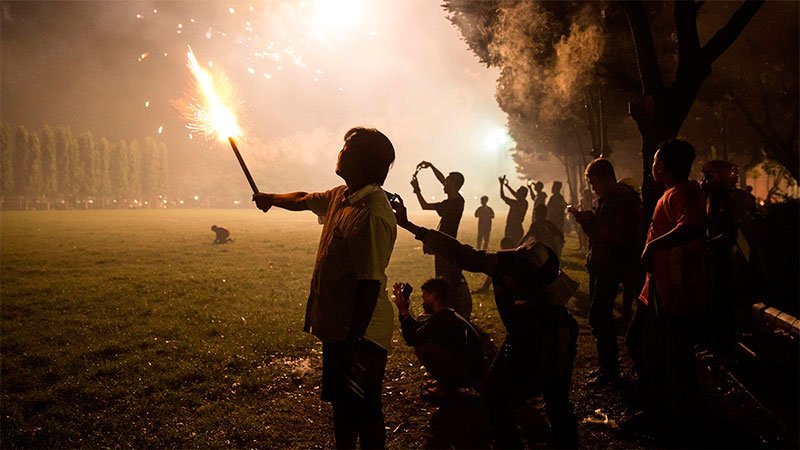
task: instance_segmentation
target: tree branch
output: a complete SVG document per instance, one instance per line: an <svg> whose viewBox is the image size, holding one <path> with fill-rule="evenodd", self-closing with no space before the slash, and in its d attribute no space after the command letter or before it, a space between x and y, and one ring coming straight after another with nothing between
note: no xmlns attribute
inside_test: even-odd
<svg viewBox="0 0 800 450"><path fill-rule="evenodd" d="M684 1L674 1L674 17L679 50L679 65L678 70L680 73L682 64L690 63L700 56L700 46L699 37L697 29L697 9L695 3Z"/></svg>
<svg viewBox="0 0 800 450"><path fill-rule="evenodd" d="M702 53L708 65L710 65L733 43L763 4L763 0L746 0L731 17L723 28L722 28L703 46Z"/></svg>
<svg viewBox="0 0 800 450"><path fill-rule="evenodd" d="M660 69L655 49L652 35L648 19L641 1L623 1L622 6L628 20L632 35L636 51L637 61L641 82L643 94L654 94L663 90L664 86L661 78Z"/></svg>
<svg viewBox="0 0 800 450"><path fill-rule="evenodd" d="M776 141L775 136L766 128L763 125L746 106L743 100L735 95L731 95L731 98L735 104L742 113L747 123L759 135L766 145L780 151L780 141Z"/></svg>

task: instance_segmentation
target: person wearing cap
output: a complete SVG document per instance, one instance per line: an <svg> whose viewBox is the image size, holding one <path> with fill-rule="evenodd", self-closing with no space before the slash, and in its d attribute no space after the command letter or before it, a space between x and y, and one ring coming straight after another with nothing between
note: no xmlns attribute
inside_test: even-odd
<svg viewBox="0 0 800 450"><path fill-rule="evenodd" d="M564 305L570 296L569 288L560 276L559 261L553 251L531 239L525 240L517 248L496 252L477 250L440 232L418 226L409 221L402 199L398 197L392 204L398 226L407 230L436 254L468 271L491 275L496 306L506 331L506 337L490 368L482 393L488 408L495 448L522 448L523 444L514 419L515 409L540 392L544 395L547 414L552 427L555 448L575 448L578 444L577 423L569 397L572 368L576 352L578 325Z"/></svg>

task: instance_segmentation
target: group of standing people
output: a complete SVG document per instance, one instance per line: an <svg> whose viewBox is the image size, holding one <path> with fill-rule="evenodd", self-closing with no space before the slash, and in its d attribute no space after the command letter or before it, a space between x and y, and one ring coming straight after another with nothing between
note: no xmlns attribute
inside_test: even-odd
<svg viewBox="0 0 800 450"><path fill-rule="evenodd" d="M514 418L515 409L533 396L543 393L556 447L575 448L578 444L577 424L569 394L579 326L564 305L571 294L560 271L559 248L545 245L533 225L526 235L520 229L527 207L528 186L513 191L501 177L501 195L511 208L515 219L506 228L507 250L486 251L488 229L482 229L475 248L456 240L465 200L459 193L465 177L454 171L446 176L427 160L420 163L411 183L421 207L440 214L438 230L426 229L409 221L403 199L389 195L381 188L396 155L389 138L376 129L357 127L346 132L335 170L345 183L326 192L258 193L252 199L264 213L274 206L295 211L310 210L324 219L306 310L304 328L323 342L321 398L332 403L335 441L338 448L377 448L386 447L381 391L394 325L386 274L399 226L423 243L425 254L434 254L435 276L421 286L424 316L413 318L410 307L411 285L395 282L392 291L403 336L444 395L462 387L479 387L488 412L495 448L522 448L522 443ZM692 322L691 310L701 303L705 292L695 284L704 266L698 245L702 245L702 202L693 184L687 180L691 159L684 142L665 143L657 155L652 174L668 189L657 206L641 258L648 275L628 342L643 383L662 383L664 357L682 374L683 386L688 388L690 338L683 333ZM619 189L609 161L596 160L586 169L590 184L599 198L596 211L571 211L589 238L592 303L597 303L590 320L598 343L603 375L612 378L616 369L616 339L609 339L607 323L612 286L625 278L624 270L608 265L621 264L621 258L635 259L639 240L625 241L626 232L635 233L635 216L626 216L630 194ZM480 338L469 320L473 304L461 270L485 274L491 278L495 305L507 334L488 371L484 368ZM555 229L563 225L565 203L551 208L559 214L545 215L543 185L534 185L534 224L549 221ZM422 194L416 174L429 167L448 197L439 203L428 203ZM664 342L663 328L669 330L670 357L652 351ZM484 199L475 216L484 222L494 215ZM560 185L554 185L549 207L560 194Z"/></svg>

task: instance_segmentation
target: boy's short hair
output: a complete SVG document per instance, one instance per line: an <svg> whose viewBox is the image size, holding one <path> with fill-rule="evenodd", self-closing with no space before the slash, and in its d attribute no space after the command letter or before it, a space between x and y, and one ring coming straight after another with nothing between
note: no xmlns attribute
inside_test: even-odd
<svg viewBox="0 0 800 450"><path fill-rule="evenodd" d="M528 194L528 188L524 186L522 186L516 191L516 195L519 197L526 197Z"/></svg>
<svg viewBox="0 0 800 450"><path fill-rule="evenodd" d="M589 163L586 168L585 173L586 178L590 177L595 176L605 179L609 179L610 178L616 180L615 170L611 162L606 159L602 158L597 158Z"/></svg>
<svg viewBox="0 0 800 450"><path fill-rule="evenodd" d="M448 297L450 289L450 284L446 278L442 277L430 278L422 284L421 289L428 292L435 293L438 299L444 306L448 306Z"/></svg>
<svg viewBox="0 0 800 450"><path fill-rule="evenodd" d="M488 202L488 196L485 195L480 198L480 199L482 203Z"/></svg>
<svg viewBox="0 0 800 450"><path fill-rule="evenodd" d="M563 186L562 182L558 181L554 181L553 183L553 187L554 189L558 189L560 190Z"/></svg>
<svg viewBox="0 0 800 450"><path fill-rule="evenodd" d="M691 169L692 164L696 156L696 150L689 142L680 139L674 138L662 142L658 147L659 155L659 159L662 163L665 170L669 171L676 180L681 180L688 179Z"/></svg>
<svg viewBox="0 0 800 450"><path fill-rule="evenodd" d="M389 169L394 161L395 157L395 152L392 144L388 138L381 132L374 128L358 127L354 127L347 131L344 137L344 141L348 143L348 149L358 156L362 168L367 178L367 181L378 185L383 185L388 174Z"/></svg>
<svg viewBox="0 0 800 450"><path fill-rule="evenodd" d="M452 179L455 184L456 188L459 189L464 185L465 179L463 175L459 172L450 172L447 178Z"/></svg>
<svg viewBox="0 0 800 450"><path fill-rule="evenodd" d="M544 184L540 181L538 181L534 184L534 188L537 190L540 190L544 188Z"/></svg>

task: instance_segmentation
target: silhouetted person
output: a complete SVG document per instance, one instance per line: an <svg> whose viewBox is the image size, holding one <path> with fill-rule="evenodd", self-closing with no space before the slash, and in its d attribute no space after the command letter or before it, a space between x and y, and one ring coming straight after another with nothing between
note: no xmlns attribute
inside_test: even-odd
<svg viewBox="0 0 800 450"><path fill-rule="evenodd" d="M481 196L481 206L476 209L475 213L475 217L478 218L478 231L476 248L486 250L488 246L490 238L492 222L495 216L493 210L487 205L488 201L488 196Z"/></svg>
<svg viewBox="0 0 800 450"><path fill-rule="evenodd" d="M650 412L656 413L654 419L671 433L678 434L700 430L697 420L699 393L696 376L693 346L696 341L699 319L706 315L707 308L706 263L704 244L705 225L703 195L698 183L688 179L695 156L695 149L685 141L674 139L661 143L655 155L652 171L655 182L663 184L666 189L655 207L641 259L647 273L646 280L628 337L629 351L634 360Z"/></svg>
<svg viewBox="0 0 800 450"><path fill-rule="evenodd" d="M513 241L515 245L520 242L524 234L523 223L528 206L526 198L529 190L524 186L519 187L516 191L511 188L508 183L507 176L499 177L500 185L500 195L509 207L505 230L505 236ZM505 196L505 189L508 189L512 197Z"/></svg>
<svg viewBox="0 0 800 450"><path fill-rule="evenodd" d="M465 181L462 174L458 172L451 172L447 177L430 162L422 161L417 165L417 170L430 168L439 182L442 183L444 192L447 196L445 200L435 203L427 202L422 194L416 174L412 179L411 185L423 210L435 210L440 217L438 230L452 237L457 237L458 229L463 213L465 202L459 191ZM434 259L435 267L435 276L444 277L449 281L454 290L452 307L460 314L469 320L472 310L472 300L467 283L458 267L435 255ZM424 253L429 253L426 248Z"/></svg>
<svg viewBox="0 0 800 450"><path fill-rule="evenodd" d="M592 373L592 383L610 383L618 380L618 353L616 333L614 325L613 310L619 287L626 275L629 265L635 263L638 249L638 196L634 199L625 193L617 183L614 168L607 159L596 159L587 166L585 174L589 184L598 197L596 210L581 211L569 209L589 239L589 250L586 264L590 280L589 292L590 300L589 322L597 343L599 369Z"/></svg>
<svg viewBox="0 0 800 450"><path fill-rule="evenodd" d="M547 219L555 225L560 231L564 232L565 211L567 204L562 194L561 195L562 183L559 181L554 181L552 185L550 200L547 203Z"/></svg>
<svg viewBox="0 0 800 450"><path fill-rule="evenodd" d="M548 213L547 207L543 205L538 205L534 211L534 221L530 227L526 237L530 237L554 251L558 256L561 252L565 241L562 231L556 227L557 226L547 219Z"/></svg>
<svg viewBox="0 0 800 450"><path fill-rule="evenodd" d="M253 196L258 208L265 212L274 206L294 211L310 210L319 216L325 216L306 309L304 330L313 334L322 341L322 400L332 402L335 439L337 448L354 448L359 438L362 448L385 448L385 433L381 399L381 390L393 329L393 310L387 294L386 270L396 238L396 222L386 194L381 188L396 154L388 138L378 130L359 127L349 130L344 137L344 144L338 156L336 172L347 183L325 192L276 194L258 193Z"/></svg>
<svg viewBox="0 0 800 450"><path fill-rule="evenodd" d="M736 188L739 174L737 165L721 160L713 160L704 164L701 170L703 174L702 188L705 195L705 207L707 234L707 246L709 257L710 289L710 335L712 345L727 356L732 356L736 346L735 308L746 303L751 289L747 282L749 277L746 265L749 255L749 246L742 232L742 227L755 209L755 200L750 194Z"/></svg>
<svg viewBox="0 0 800 450"><path fill-rule="evenodd" d="M233 241L230 237L230 232L227 228L223 227L219 227L215 225L211 225L211 231L215 232L215 239L213 244L223 244L228 243Z"/></svg>
<svg viewBox="0 0 800 450"><path fill-rule="evenodd" d="M415 348L415 353L428 372L437 382L432 394L438 397L442 397L453 394L461 387L476 387L483 375L483 352L479 335L470 323L447 305L450 292L450 285L446 279L440 277L430 279L421 285L424 314L415 319L411 315L409 298L411 291L404 283L395 283L393 290L393 300L398 309L402 335L407 344Z"/></svg>
<svg viewBox="0 0 800 450"><path fill-rule="evenodd" d="M532 185L533 189L531 189L531 196L533 203L533 208L540 205L547 205L547 194L543 191L544 185L541 181L537 181Z"/></svg>
<svg viewBox="0 0 800 450"><path fill-rule="evenodd" d="M577 425L569 395L572 367L575 356L578 324L563 305L570 296L569 289L559 276L559 262L554 252L532 240L527 240L513 250L490 252L475 249L439 232L420 227L410 222L401 198L391 204L395 210L398 225L412 233L433 251L468 271L484 273L492 277L496 306L508 334L491 366L485 385L483 395L487 404L496 448L522 448L522 442L514 420L514 410L528 399L543 392L548 416L553 431L555 447L576 448L578 444Z"/></svg>

